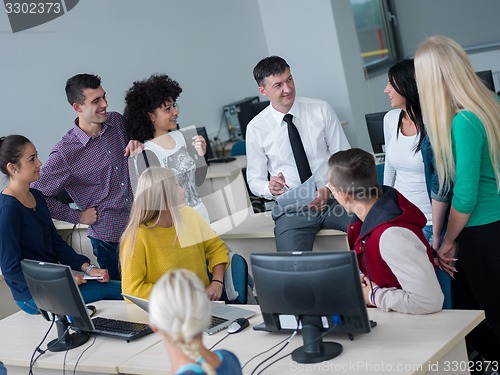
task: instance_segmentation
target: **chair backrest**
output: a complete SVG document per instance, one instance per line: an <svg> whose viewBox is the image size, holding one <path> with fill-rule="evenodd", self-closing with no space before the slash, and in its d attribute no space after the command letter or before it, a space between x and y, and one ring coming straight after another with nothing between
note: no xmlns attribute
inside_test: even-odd
<svg viewBox="0 0 500 375"><path fill-rule="evenodd" d="M387 112L381 112L366 114L365 117L368 131L374 154L381 154L385 152L385 143L384 136L383 121L384 117Z"/></svg>
<svg viewBox="0 0 500 375"><path fill-rule="evenodd" d="M237 141L236 144L235 142L231 148L231 156L235 156L246 155L246 141L242 140L243 141Z"/></svg>
<svg viewBox="0 0 500 375"><path fill-rule="evenodd" d="M225 290L228 303L239 304L247 304L248 278L248 265L245 259L240 255L230 251L230 265L226 271L224 276Z"/></svg>

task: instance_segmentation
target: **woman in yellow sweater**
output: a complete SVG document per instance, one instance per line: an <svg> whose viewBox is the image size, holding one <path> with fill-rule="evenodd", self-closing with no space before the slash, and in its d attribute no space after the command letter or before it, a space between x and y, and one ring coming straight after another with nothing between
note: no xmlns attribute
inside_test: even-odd
<svg viewBox="0 0 500 375"><path fill-rule="evenodd" d="M177 269L188 269L195 273L205 285L207 294L210 300L219 300L222 294L224 272L229 263L228 251L226 245L213 231L199 213L184 204L184 191L178 184L174 173L170 168L150 167L141 174L131 211L129 221L120 241L120 256L122 279L122 289L124 293L147 299L154 285L166 271ZM210 282L208 271L213 275Z"/></svg>

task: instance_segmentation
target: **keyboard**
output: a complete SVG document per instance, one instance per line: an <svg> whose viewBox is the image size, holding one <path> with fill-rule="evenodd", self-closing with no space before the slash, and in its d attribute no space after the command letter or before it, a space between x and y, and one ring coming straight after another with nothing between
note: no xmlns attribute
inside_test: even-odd
<svg viewBox="0 0 500 375"><path fill-rule="evenodd" d="M213 316L212 315L212 320L211 324L209 328L212 328L224 323L228 321L229 320L224 318Z"/></svg>
<svg viewBox="0 0 500 375"><path fill-rule="evenodd" d="M127 321L113 319L100 317L97 317L92 319L95 329L91 333L99 334L121 338L126 340L131 341L152 333L152 331L149 325L144 323L139 323Z"/></svg>
<svg viewBox="0 0 500 375"><path fill-rule="evenodd" d="M207 162L208 164L213 163L227 163L236 160L236 158L234 157L220 157L216 158L211 158L207 159Z"/></svg>

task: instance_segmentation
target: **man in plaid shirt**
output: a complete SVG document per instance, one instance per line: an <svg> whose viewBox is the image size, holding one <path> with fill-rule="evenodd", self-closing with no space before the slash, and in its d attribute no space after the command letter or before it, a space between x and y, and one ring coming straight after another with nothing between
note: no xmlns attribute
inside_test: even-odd
<svg viewBox="0 0 500 375"><path fill-rule="evenodd" d="M118 250L119 240L127 222L133 197L129 177L127 158L134 150L142 148L142 143L129 140L125 130L123 116L116 112L107 112L106 94L97 75L79 74L68 79L66 86L66 93L68 101L78 115L73 126L54 147L41 170L39 179L32 186L44 193L52 218L76 224L80 223L89 225L87 234L91 241L94 253L101 268L108 269L110 279L119 280L118 259ZM67 192L76 205L76 210L57 200L56 196L63 191Z"/></svg>

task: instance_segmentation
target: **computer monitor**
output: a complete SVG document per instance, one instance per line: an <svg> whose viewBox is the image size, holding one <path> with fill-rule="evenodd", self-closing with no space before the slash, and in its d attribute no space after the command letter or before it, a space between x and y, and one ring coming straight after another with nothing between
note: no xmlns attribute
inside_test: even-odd
<svg viewBox="0 0 500 375"><path fill-rule="evenodd" d="M259 96L255 96L253 97L248 97L223 107L223 115L226 121L230 138L230 140L238 140L245 139L246 135L246 126L251 121L254 116L254 112L252 105L259 102Z"/></svg>
<svg viewBox="0 0 500 375"><path fill-rule="evenodd" d="M208 162L209 159L213 159L215 156L211 147L211 146L206 129L205 127L197 127L196 130L198 134L199 135L203 136L206 142L206 147L205 160Z"/></svg>
<svg viewBox="0 0 500 375"><path fill-rule="evenodd" d="M491 70L486 70L484 71L480 71L476 72L476 75L481 79L488 89L489 89L494 92L495 92L495 88L494 83L492 72Z"/></svg>
<svg viewBox="0 0 500 375"><path fill-rule="evenodd" d="M383 121L384 117L387 112L379 112L375 113L371 113L365 115L366 122L369 135L373 150L374 154L380 154L385 153L385 149L384 128Z"/></svg>
<svg viewBox="0 0 500 375"><path fill-rule="evenodd" d="M252 103L253 117L254 117L258 114L265 108L270 105L270 101L258 101L260 102Z"/></svg>
<svg viewBox="0 0 500 375"><path fill-rule="evenodd" d="M94 330L94 326L90 318L79 289L76 284L70 267L65 265L29 260L21 260L22 271L31 294L37 306L40 310L42 314L47 320L52 321L51 316L55 315L58 338L48 343L48 351L65 351L79 346L85 343L89 339L89 335L81 332L69 333L69 328L84 331L90 331Z"/></svg>
<svg viewBox="0 0 500 375"><path fill-rule="evenodd" d="M303 337L303 346L292 351L292 359L300 363L312 363L324 361L335 357L342 352L342 345L334 342L323 342L322 335L329 333L346 333L350 334L370 332L371 328L363 295L356 256L354 251L340 251L338 252L315 252L251 254L251 263L258 299L266 328L273 331L300 329Z"/></svg>

